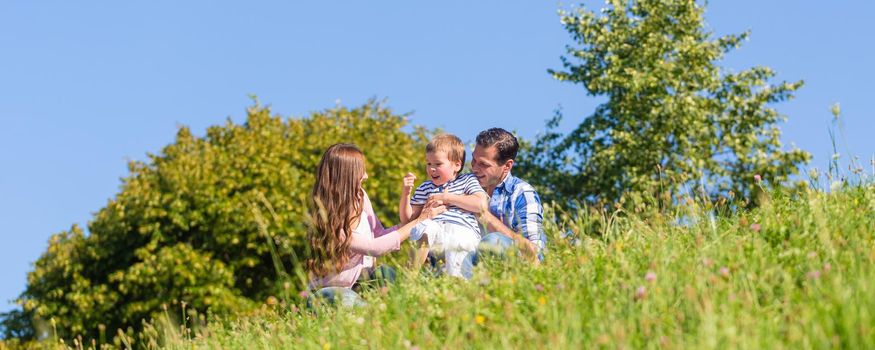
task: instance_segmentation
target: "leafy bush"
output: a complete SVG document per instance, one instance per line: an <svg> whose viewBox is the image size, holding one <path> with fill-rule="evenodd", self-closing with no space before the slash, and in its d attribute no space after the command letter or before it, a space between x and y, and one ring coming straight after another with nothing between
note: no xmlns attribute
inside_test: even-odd
<svg viewBox="0 0 875 350"><path fill-rule="evenodd" d="M113 336L116 329L126 329L128 333L172 303L185 303L195 310L222 314L245 309L270 296L292 292L296 281L290 281L290 272L297 268L297 256L304 254L303 239L306 228L306 201L314 180L313 173L323 151L332 143L353 142L365 152L371 177L364 185L382 219L397 218L397 187L401 176L410 170L422 176L421 157L428 131L417 127L405 132L406 119L373 100L353 109L336 107L301 118L286 119L271 115L269 108L256 105L248 109L246 121L242 126L229 120L223 125L210 127L202 138L192 134L188 128L180 128L175 141L157 154L149 154L149 162L131 162L120 192L95 214L86 235L78 225L51 237L47 251L37 260L19 302L24 306L15 321L4 322L6 326L29 328L30 324L52 322L60 338L81 335L95 339L106 330ZM37 333L20 328L8 331L32 339ZM271 215L271 220L261 220L261 215Z"/></svg>

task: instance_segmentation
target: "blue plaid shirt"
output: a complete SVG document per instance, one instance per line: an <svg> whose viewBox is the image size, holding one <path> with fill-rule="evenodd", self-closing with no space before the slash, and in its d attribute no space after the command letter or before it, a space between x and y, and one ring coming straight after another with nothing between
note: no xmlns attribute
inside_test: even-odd
<svg viewBox="0 0 875 350"><path fill-rule="evenodd" d="M541 252L546 244L546 236L542 230L543 214L543 208L539 196L531 185L520 179L513 176L509 173L505 179L496 187L491 196L488 210L512 230L521 234L533 243Z"/></svg>

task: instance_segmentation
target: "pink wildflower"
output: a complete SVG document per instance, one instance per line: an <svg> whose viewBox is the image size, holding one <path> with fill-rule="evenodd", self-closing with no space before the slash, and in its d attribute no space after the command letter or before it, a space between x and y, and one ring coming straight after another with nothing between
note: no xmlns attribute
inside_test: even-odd
<svg viewBox="0 0 875 350"><path fill-rule="evenodd" d="M820 277L821 273L819 270L811 270L807 275L808 278L811 279L817 279Z"/></svg>
<svg viewBox="0 0 875 350"><path fill-rule="evenodd" d="M828 273L831 269L831 265L830 263L826 263L823 265L823 269L824 273Z"/></svg>
<svg viewBox="0 0 875 350"><path fill-rule="evenodd" d="M720 275L724 277L729 277L730 271L727 267L721 267L719 270Z"/></svg>
<svg viewBox="0 0 875 350"><path fill-rule="evenodd" d="M652 271L648 271L645 276L645 280L652 283L653 282L655 281L657 277L656 273Z"/></svg>
<svg viewBox="0 0 875 350"><path fill-rule="evenodd" d="M308 298L309 294L308 291L304 290L303 290L299 292L299 294L300 298L304 299Z"/></svg>
<svg viewBox="0 0 875 350"><path fill-rule="evenodd" d="M762 180L761 175L757 174L753 176L755 177L754 178L757 183L761 182Z"/></svg>
<svg viewBox="0 0 875 350"><path fill-rule="evenodd" d="M636 290L635 295L635 299L638 300L642 299L646 297L646 287L642 286L639 286Z"/></svg>
<svg viewBox="0 0 875 350"><path fill-rule="evenodd" d="M713 261L707 257L702 259L702 264L706 267L711 267L713 263Z"/></svg>
<svg viewBox="0 0 875 350"><path fill-rule="evenodd" d="M760 232L761 228L761 225L758 223L754 223L750 225L750 229L755 232Z"/></svg>
<svg viewBox="0 0 875 350"><path fill-rule="evenodd" d="M535 286L535 290L539 292L543 292L544 291L544 287L540 284L536 284Z"/></svg>

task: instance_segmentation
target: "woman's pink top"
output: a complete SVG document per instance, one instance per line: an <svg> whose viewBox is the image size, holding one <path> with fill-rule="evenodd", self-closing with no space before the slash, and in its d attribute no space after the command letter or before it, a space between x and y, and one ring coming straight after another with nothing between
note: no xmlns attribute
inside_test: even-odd
<svg viewBox="0 0 875 350"><path fill-rule="evenodd" d="M372 268L374 264L374 257L383 255L400 249L400 237L396 227L384 228L375 214L369 198L365 192L363 202L362 215L357 226L353 231L349 248L349 260L346 265L341 271L322 277L313 278L309 284L312 289L327 287L342 287L351 288L361 274L363 268Z"/></svg>

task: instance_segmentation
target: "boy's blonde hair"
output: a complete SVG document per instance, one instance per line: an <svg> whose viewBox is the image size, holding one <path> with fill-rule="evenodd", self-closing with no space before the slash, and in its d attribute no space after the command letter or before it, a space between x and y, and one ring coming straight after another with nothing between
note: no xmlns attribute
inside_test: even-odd
<svg viewBox="0 0 875 350"><path fill-rule="evenodd" d="M426 153L432 153L437 151L441 151L446 153L449 160L454 162L458 161L464 167L466 156L465 146L457 136L450 134L441 134L434 137L426 146ZM457 173L461 171L461 167L457 172Z"/></svg>

